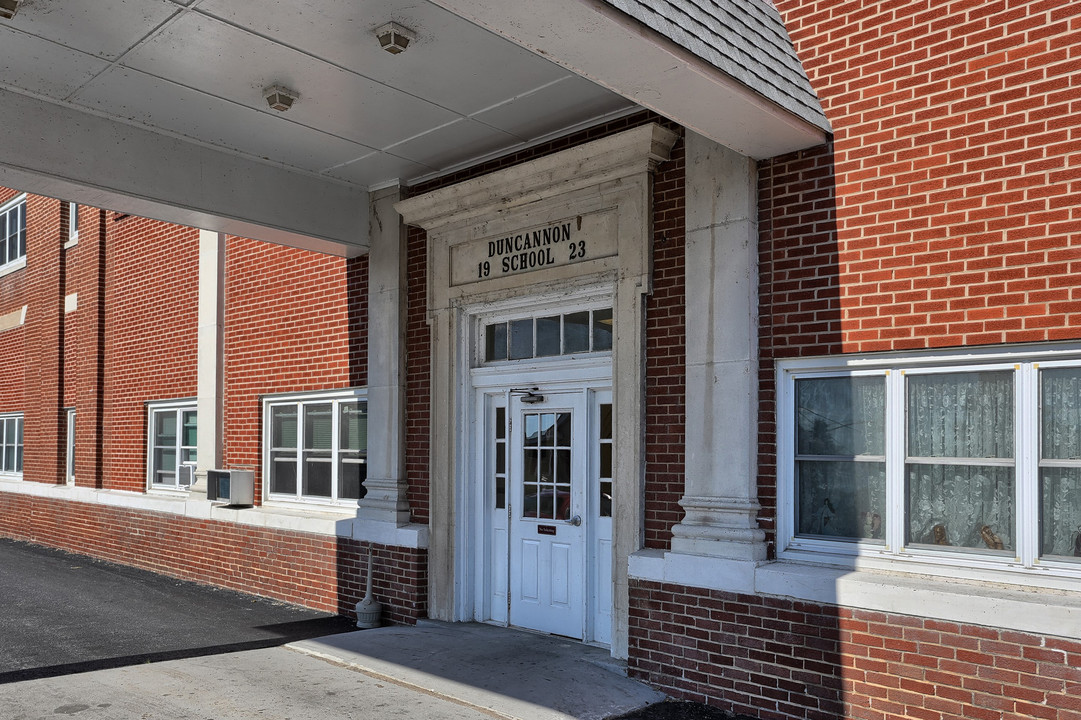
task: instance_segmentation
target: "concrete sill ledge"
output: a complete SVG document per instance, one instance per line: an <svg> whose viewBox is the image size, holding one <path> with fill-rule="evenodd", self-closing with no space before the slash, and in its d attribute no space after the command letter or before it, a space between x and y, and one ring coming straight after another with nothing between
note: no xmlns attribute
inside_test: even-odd
<svg viewBox="0 0 1081 720"><path fill-rule="evenodd" d="M391 546L425 550L428 544L428 525L413 523L401 526L358 519L352 509L309 508L266 506L243 508L226 507L209 501L190 498L187 493L147 493L113 490L104 490L66 485L54 485L0 478L0 492L57 500L109 506L133 510L175 514L195 519L207 519L275 530L298 532L345 538Z"/></svg>
<svg viewBox="0 0 1081 720"><path fill-rule="evenodd" d="M1014 584L953 578L947 576L864 568L856 569L782 561L757 564L712 557L645 550L631 555L629 569L631 579L675 584L689 587L735 593L764 595L870 611L890 613L1081 640L1081 582L1073 590L1025 585L1026 577L1017 577Z"/></svg>

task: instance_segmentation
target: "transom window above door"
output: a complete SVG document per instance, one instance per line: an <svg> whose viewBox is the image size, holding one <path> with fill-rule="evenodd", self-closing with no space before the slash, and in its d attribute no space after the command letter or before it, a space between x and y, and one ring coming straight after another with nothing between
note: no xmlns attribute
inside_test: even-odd
<svg viewBox="0 0 1081 720"><path fill-rule="evenodd" d="M611 307L549 315L527 317L487 324L484 330L484 362L495 362L611 351L613 338L613 315Z"/></svg>

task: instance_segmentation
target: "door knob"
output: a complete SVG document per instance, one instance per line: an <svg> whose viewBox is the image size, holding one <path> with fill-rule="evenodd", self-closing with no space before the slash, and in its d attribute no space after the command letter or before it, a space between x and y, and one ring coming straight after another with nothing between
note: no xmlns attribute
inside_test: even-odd
<svg viewBox="0 0 1081 720"><path fill-rule="evenodd" d="M566 521L566 523L576 527L582 525L582 519L580 515L576 515Z"/></svg>

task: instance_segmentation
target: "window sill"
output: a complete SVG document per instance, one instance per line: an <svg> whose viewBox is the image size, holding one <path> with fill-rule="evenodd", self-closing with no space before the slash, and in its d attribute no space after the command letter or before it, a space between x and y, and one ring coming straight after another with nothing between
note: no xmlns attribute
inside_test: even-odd
<svg viewBox="0 0 1081 720"><path fill-rule="evenodd" d="M0 278L25 268L26 264L25 256L15 261L1 267L0 268Z"/></svg>
<svg viewBox="0 0 1081 720"><path fill-rule="evenodd" d="M1009 582L1000 577L990 581L919 572L915 567L907 567L902 571L861 566L845 567L780 560L758 565L741 561L647 550L631 555L630 576L639 579L735 593L768 595L848 608L904 615L1046 635L1081 638L1081 582L1072 579L1069 587L1033 587L1028 576L1019 577L1012 573Z"/></svg>

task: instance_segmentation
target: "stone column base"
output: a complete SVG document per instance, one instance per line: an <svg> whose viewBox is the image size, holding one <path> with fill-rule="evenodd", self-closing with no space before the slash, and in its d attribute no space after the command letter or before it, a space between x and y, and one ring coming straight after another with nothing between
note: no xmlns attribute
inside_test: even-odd
<svg viewBox="0 0 1081 720"><path fill-rule="evenodd" d="M367 478L364 483L366 494L359 502L359 509L357 515L359 519L392 524L398 526L407 525L410 521L410 513L406 496L406 484L398 479L387 479Z"/></svg>
<svg viewBox="0 0 1081 720"><path fill-rule="evenodd" d="M758 528L756 518L761 505L750 501L712 497L685 496L679 502L686 512L683 521L673 527L672 551L678 553L711 556L745 561L758 562L768 559L764 531Z"/></svg>

